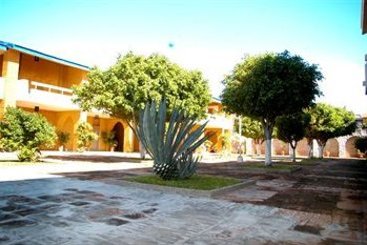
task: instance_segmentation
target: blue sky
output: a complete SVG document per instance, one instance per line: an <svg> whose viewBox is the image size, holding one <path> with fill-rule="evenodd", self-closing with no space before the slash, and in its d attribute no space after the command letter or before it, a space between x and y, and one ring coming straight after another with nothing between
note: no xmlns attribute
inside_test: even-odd
<svg viewBox="0 0 367 245"><path fill-rule="evenodd" d="M319 64L326 79L320 84L324 94L319 100L339 106L344 106L358 113L367 113L367 101L362 84L364 77L364 54L367 54L367 35L362 36L360 24L361 8L361 0L241 0L234 1L226 0L196 0L168 1L148 0L144 1L134 0L59 0L42 1L32 0L0 0L0 40L11 42L75 61L88 65L96 65L104 68L112 64L119 53L124 53L130 50L147 55L154 52L158 52L168 56L173 61L187 68L201 70L209 81L213 95L218 96L222 88L220 81L245 54L255 54L269 51L280 52L287 49L313 63ZM169 43L175 44L169 48Z"/></svg>

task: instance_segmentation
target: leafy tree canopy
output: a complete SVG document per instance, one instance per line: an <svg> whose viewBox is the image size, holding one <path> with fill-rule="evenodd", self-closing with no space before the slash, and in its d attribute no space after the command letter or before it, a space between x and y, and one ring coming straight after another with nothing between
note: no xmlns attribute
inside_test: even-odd
<svg viewBox="0 0 367 245"><path fill-rule="evenodd" d="M275 122L277 116L292 114L310 106L315 98L321 94L317 82L324 78L316 65L307 63L301 57L296 55L292 56L288 51L285 51L277 54L271 53L246 57L243 62L236 65L231 75L227 76L224 82L225 88L222 94L222 101L226 108L229 112L271 122Z"/></svg>
<svg viewBox="0 0 367 245"><path fill-rule="evenodd" d="M262 143L260 142L264 140L264 131L261 122L258 121L249 117L241 117L242 128L241 132L242 136L249 138L252 138L255 142L256 143ZM235 125L235 130L238 131L239 124L236 120Z"/></svg>
<svg viewBox="0 0 367 245"><path fill-rule="evenodd" d="M282 116L277 118L276 122L277 134L277 138L285 142L290 143L293 149L296 147L296 143L304 138L306 133L306 129L308 126L310 122L310 117L308 114L302 113L296 113L294 114Z"/></svg>
<svg viewBox="0 0 367 245"><path fill-rule="evenodd" d="M189 116L202 117L205 115L206 108L210 100L210 96L208 84L199 71L190 71L182 68L178 65L171 62L165 57L161 55L155 54L146 57L129 52L125 56L119 57L115 64L105 71L95 68L89 73L87 82L78 87L74 87L74 91L77 96L75 102L79 103L84 110L89 110L92 108L100 109L113 116L123 119L131 126L131 121L137 120L139 110L143 109L146 103L152 101L158 102L165 98L168 105L168 111L171 112L174 107L184 110Z"/></svg>
<svg viewBox="0 0 367 245"><path fill-rule="evenodd" d="M297 146L298 141L302 140L305 136L306 132L306 128L307 128L310 122L310 117L308 114L301 112L289 115L285 115L277 118L276 123L277 134L277 138L285 142L289 143L293 150L292 159L294 163L296 160L296 154L295 150Z"/></svg>
<svg viewBox="0 0 367 245"><path fill-rule="evenodd" d="M354 113L349 111L344 108L335 107L327 104L322 103L318 103L313 107L307 110L308 115L309 114L311 119L310 124L306 132L306 137L310 139L316 139L320 145L325 145L328 139L350 134L354 132L356 128L356 119Z"/></svg>
<svg viewBox="0 0 367 245"><path fill-rule="evenodd" d="M316 65L307 63L300 56L292 55L287 51L275 54L271 53L246 57L243 62L236 65L232 73L224 81L225 88L222 94L222 101L227 111L259 120L263 125L266 144L266 152L265 165L271 165L271 139L275 121L278 116L293 114L312 105L315 97L321 94L317 82L323 78L321 73Z"/></svg>

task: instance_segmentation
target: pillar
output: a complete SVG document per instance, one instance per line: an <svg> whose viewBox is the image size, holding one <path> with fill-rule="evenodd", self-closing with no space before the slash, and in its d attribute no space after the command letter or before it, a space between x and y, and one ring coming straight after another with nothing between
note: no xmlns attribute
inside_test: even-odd
<svg viewBox="0 0 367 245"><path fill-rule="evenodd" d="M133 152L134 150L134 134L132 130L129 126L125 125L124 126L124 152Z"/></svg>
<svg viewBox="0 0 367 245"><path fill-rule="evenodd" d="M245 138L245 142L244 143L246 147L245 146L246 151L246 155L251 155L255 154L253 152L253 140L250 138Z"/></svg>
<svg viewBox="0 0 367 245"><path fill-rule="evenodd" d="M320 155L318 144L316 140L313 140L312 143L313 154L312 157L319 157Z"/></svg>
<svg viewBox="0 0 367 245"><path fill-rule="evenodd" d="M5 52L3 56L2 73L4 80L4 107L9 106L15 107L16 105L16 95L15 91L17 91L16 87L18 78L19 70L20 53L18 51L12 50L7 50L9 51Z"/></svg>
<svg viewBox="0 0 367 245"><path fill-rule="evenodd" d="M346 144L347 140L351 137L349 136L341 136L343 137L338 137L337 139L339 146L339 158L345 158L346 156Z"/></svg>

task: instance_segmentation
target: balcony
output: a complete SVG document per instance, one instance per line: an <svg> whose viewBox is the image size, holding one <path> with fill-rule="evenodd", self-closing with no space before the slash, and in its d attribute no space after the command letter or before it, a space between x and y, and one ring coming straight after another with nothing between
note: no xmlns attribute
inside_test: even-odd
<svg viewBox="0 0 367 245"><path fill-rule="evenodd" d="M209 121L206 127L209 128L215 128L227 130L232 130L233 128L233 120L230 118L223 115L217 114L207 114L207 118L203 120L199 121L199 123L197 123L201 125L207 121Z"/></svg>
<svg viewBox="0 0 367 245"><path fill-rule="evenodd" d="M72 90L70 89L61 87L33 81L25 80L24 79L16 81L16 85L14 90L12 89L15 93L17 105L22 106L28 107L39 106L47 110L56 110L60 111L67 110L79 110L79 107L72 102Z"/></svg>

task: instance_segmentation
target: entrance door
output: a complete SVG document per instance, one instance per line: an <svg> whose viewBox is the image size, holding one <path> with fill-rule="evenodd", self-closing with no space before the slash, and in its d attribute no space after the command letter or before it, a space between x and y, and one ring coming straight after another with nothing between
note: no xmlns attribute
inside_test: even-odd
<svg viewBox="0 0 367 245"><path fill-rule="evenodd" d="M115 141L117 142L117 146L116 146L115 150L118 151L122 152L124 149L123 150L124 138L124 129L123 125L119 122L117 123L116 123L112 130L115 134Z"/></svg>

